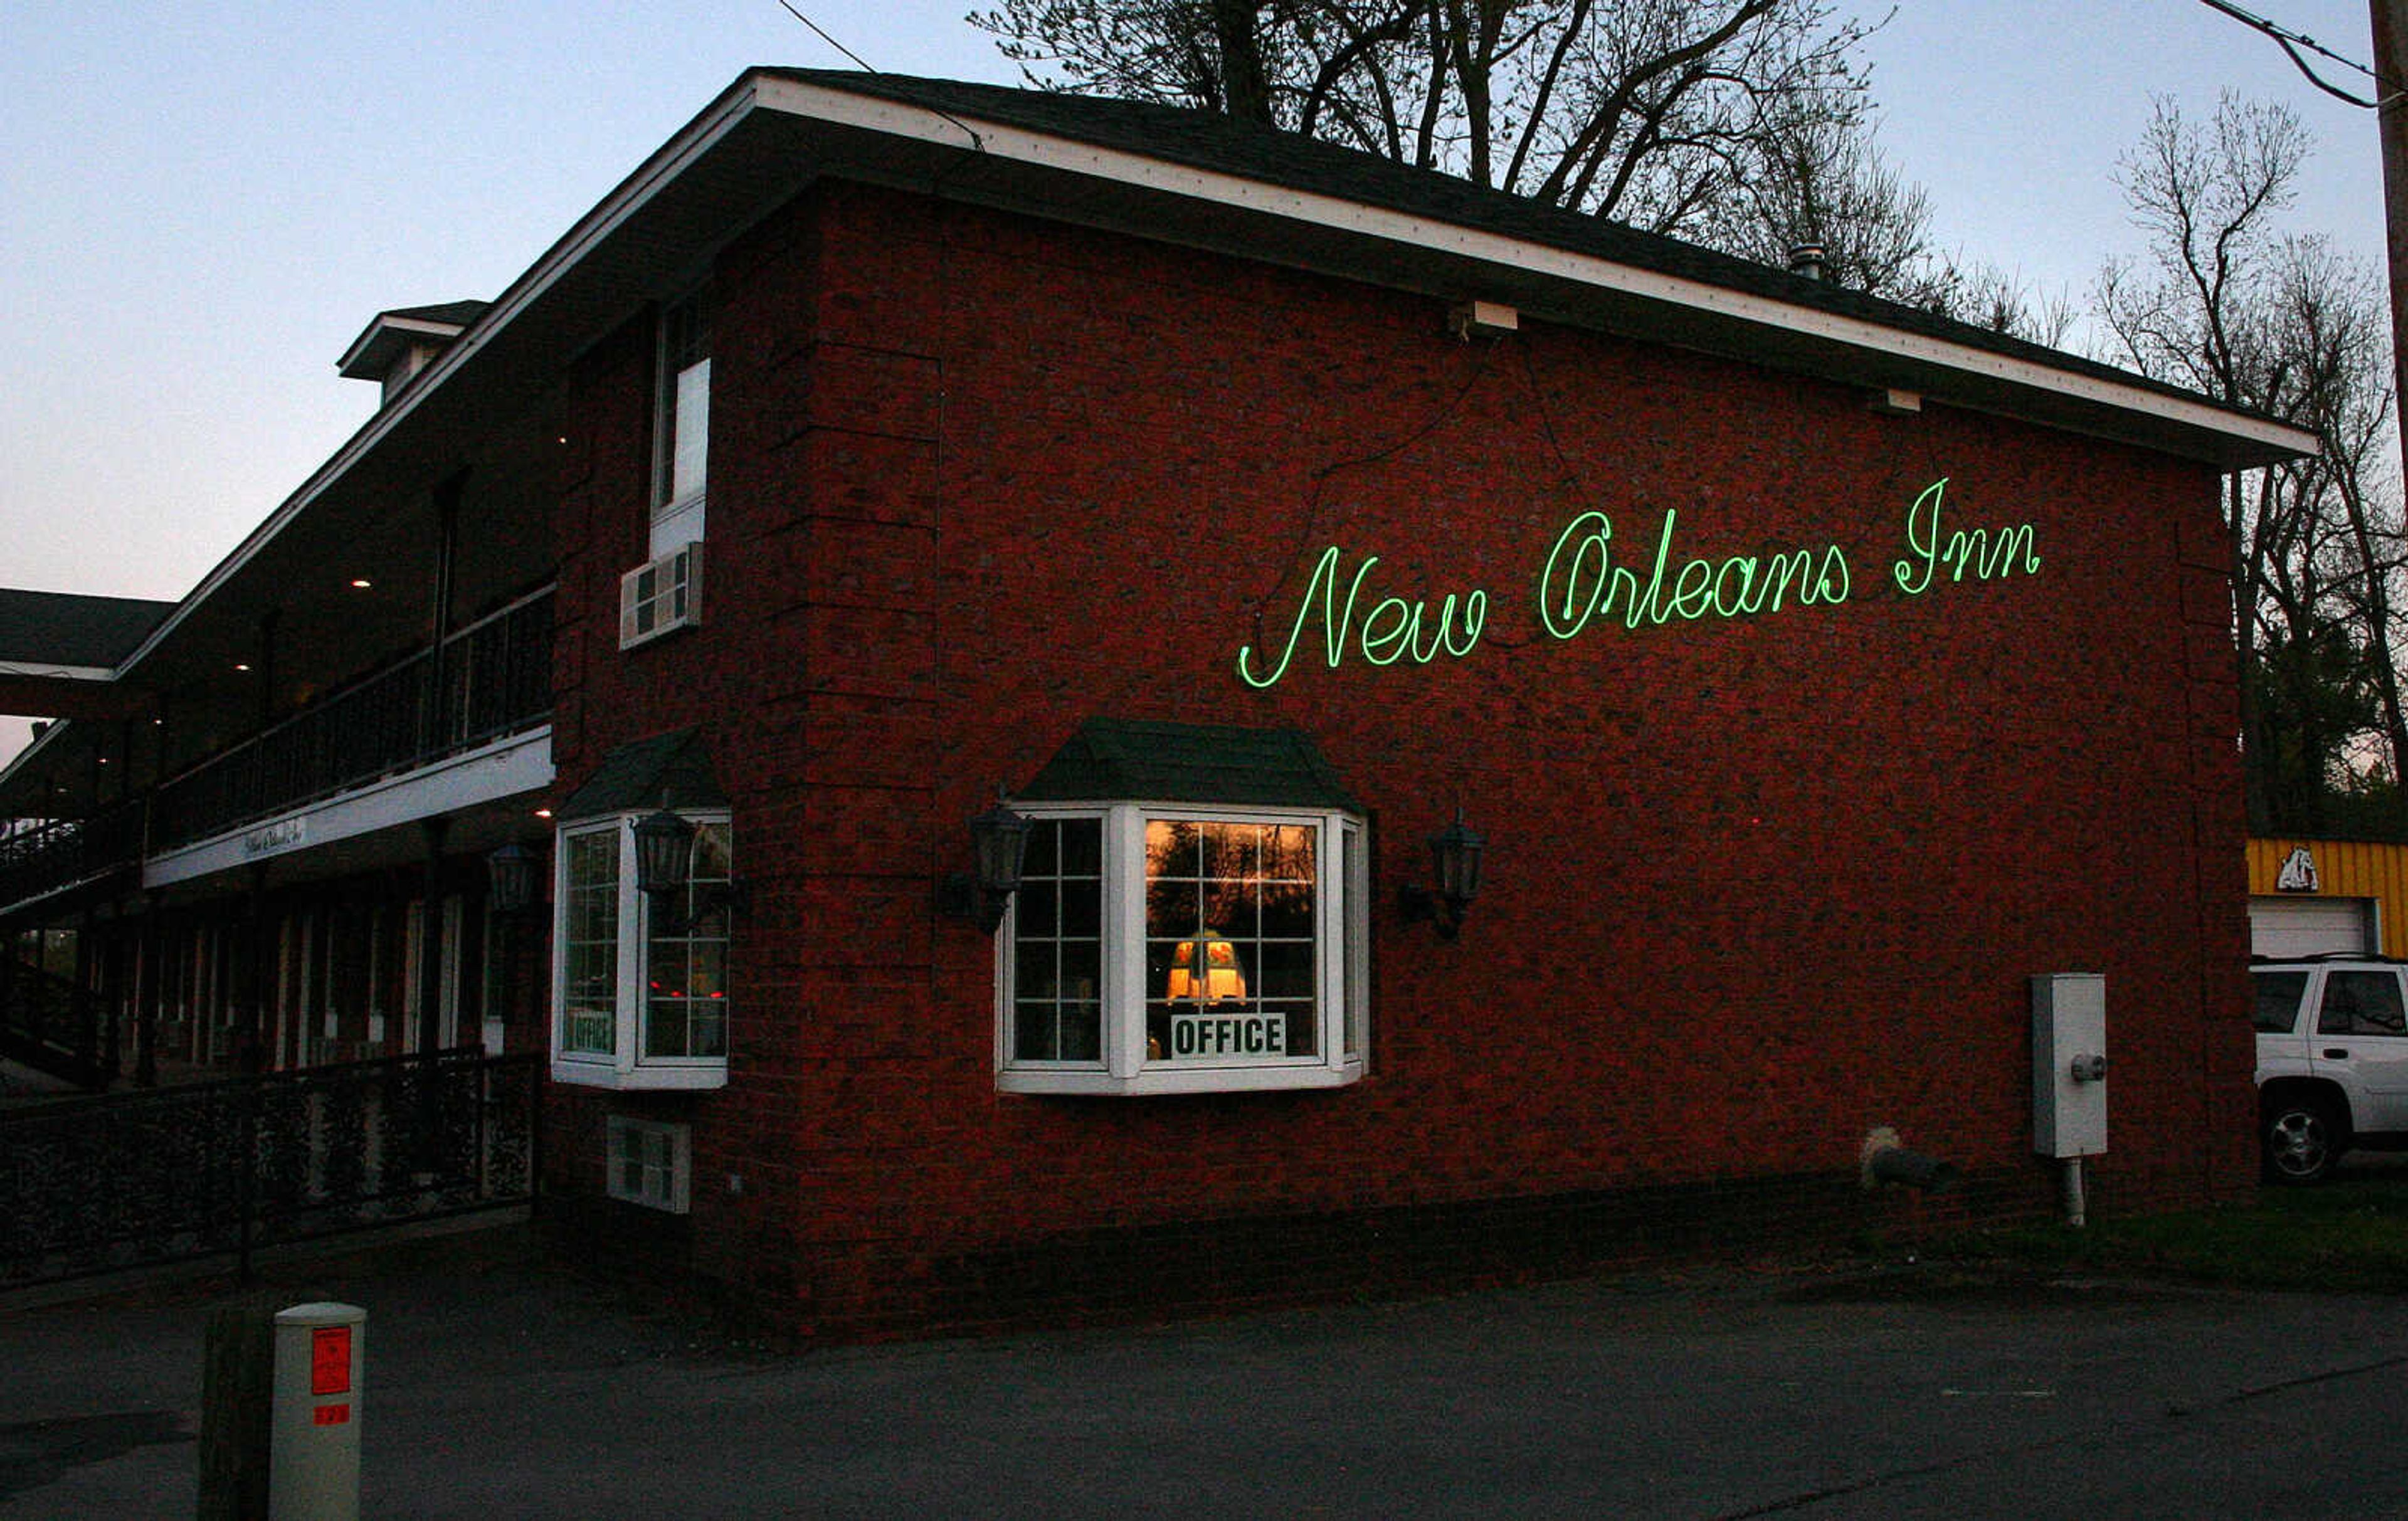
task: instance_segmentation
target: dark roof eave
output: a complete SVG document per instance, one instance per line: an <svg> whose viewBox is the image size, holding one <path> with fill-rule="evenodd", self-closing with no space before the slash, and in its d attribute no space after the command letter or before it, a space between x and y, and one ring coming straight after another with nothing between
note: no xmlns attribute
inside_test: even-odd
<svg viewBox="0 0 2408 1521"><path fill-rule="evenodd" d="M757 77L795 87L791 99L765 92L765 105L808 118L826 91L920 111L920 123L877 108L824 115L820 137L829 174L843 172L837 145L848 126L885 134L884 151L853 150L856 173L947 195L1459 298L1501 299L1535 315L1874 388L1905 388L1932 398L2174 453L2233 470L2315 452L2309 433L2112 366L1796 276L1789 272L1295 136L1156 106L946 81L793 69L760 69ZM1068 140L1070 151L1003 140L1014 132ZM1236 183L1266 188L1240 204L1214 193Z"/></svg>
<svg viewBox="0 0 2408 1521"><path fill-rule="evenodd" d="M939 81L759 68L743 75L565 235L454 339L400 399L376 415L218 566L126 660L130 671L171 641L200 607L263 576L294 523L436 478L493 398L522 396L721 244L819 177L892 185L1426 292L1512 301L1531 314L2016 416L2236 469L2314 452L2313 437L2113 369L1799 280L1797 277L1310 141L1174 111L1178 133L1153 131L1167 110ZM1239 166L1209 165L1200 144L1243 147ZM1482 222L1447 219L1457 205L1478 205ZM1345 161L1344 185L1328 184L1333 153Z"/></svg>
<svg viewBox="0 0 2408 1521"><path fill-rule="evenodd" d="M145 599L0 588L0 667L49 667L110 671L174 610L175 603Z"/></svg>

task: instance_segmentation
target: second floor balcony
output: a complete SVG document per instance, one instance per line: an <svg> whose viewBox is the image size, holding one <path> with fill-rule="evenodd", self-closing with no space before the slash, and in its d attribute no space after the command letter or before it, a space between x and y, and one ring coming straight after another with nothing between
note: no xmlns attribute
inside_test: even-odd
<svg viewBox="0 0 2408 1521"><path fill-rule="evenodd" d="M552 710L552 591L548 587L518 599L442 641L337 690L292 715L143 791L85 817L33 822L0 839L0 911L40 901L122 867L172 854L494 747L543 729Z"/></svg>
<svg viewBox="0 0 2408 1521"><path fill-rule="evenodd" d="M174 850L437 762L546 723L552 709L552 592L547 588L497 611L442 642L326 697L290 718L165 782L151 799L148 848L153 854Z"/></svg>

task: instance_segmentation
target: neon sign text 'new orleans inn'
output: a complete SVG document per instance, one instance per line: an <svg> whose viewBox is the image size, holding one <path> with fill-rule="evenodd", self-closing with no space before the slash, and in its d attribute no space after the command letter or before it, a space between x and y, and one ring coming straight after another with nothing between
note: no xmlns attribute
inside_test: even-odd
<svg viewBox="0 0 2408 1521"><path fill-rule="evenodd" d="M1678 511L1667 509L1653 540L1633 562L1615 564L1613 524L1602 510L1579 513L1558 532L1536 579L1538 626L1565 642L1616 622L1631 632L1674 623L1760 616L1844 604L1855 594L1856 575L1843 548L1836 543L1721 557L1675 558ZM1490 596L1484 589L1445 593L1437 601L1387 595L1366 599L1382 557L1369 554L1349 571L1340 546L1324 548L1275 654L1245 645L1237 653L1237 673L1250 687L1268 689L1289 674L1300 647L1317 646L1333 670L1354 658L1377 667L1469 657L1487 626ZM1900 595L1916 598L1941 584L2036 575L2042 567L2031 524L1956 529L1945 520L1945 477L1923 489L1904 515L1902 554L1890 565L1890 581Z"/></svg>

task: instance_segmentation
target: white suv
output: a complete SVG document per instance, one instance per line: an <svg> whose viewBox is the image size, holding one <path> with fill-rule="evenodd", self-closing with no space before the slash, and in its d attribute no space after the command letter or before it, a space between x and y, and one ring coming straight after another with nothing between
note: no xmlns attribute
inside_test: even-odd
<svg viewBox="0 0 2408 1521"><path fill-rule="evenodd" d="M2350 1146L2408 1146L2408 998L2402 995L2408 962L2363 955L2329 955L2254 961L2258 1084L2265 1177L2272 1183L2311 1184L2324 1179Z"/></svg>

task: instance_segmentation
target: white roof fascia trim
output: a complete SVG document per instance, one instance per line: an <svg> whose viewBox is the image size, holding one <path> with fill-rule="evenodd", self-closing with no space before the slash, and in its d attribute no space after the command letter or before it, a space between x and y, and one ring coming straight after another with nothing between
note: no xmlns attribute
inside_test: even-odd
<svg viewBox="0 0 2408 1521"><path fill-rule="evenodd" d="M423 319L398 319L380 315L337 362L337 373L349 370L361 354L372 345L380 334L387 332L433 337L449 337L462 333L467 324L432 322Z"/></svg>
<svg viewBox="0 0 2408 1521"><path fill-rule="evenodd" d="M380 318L371 325L377 329L436 336L444 336L457 334L465 330L466 324L454 323L440 323L419 319Z"/></svg>
<svg viewBox="0 0 2408 1521"><path fill-rule="evenodd" d="M194 589L119 667L129 671L161 644L182 621L186 612L208 599L356 462L375 450L397 424L485 346L486 340L527 308L665 185L670 183L752 108L755 80L748 75L621 184L553 246L422 373L420 379L393 405L380 411Z"/></svg>
<svg viewBox="0 0 2408 1521"><path fill-rule="evenodd" d="M979 151L1015 161L1401 243L1705 312L2135 412L2278 449L2317 452L2315 435L2284 423L2238 416L2212 406L1896 328L1452 223L993 122L969 112L946 112L788 79L759 80L760 106L931 142L961 143L965 131L976 130Z"/></svg>
<svg viewBox="0 0 2408 1521"><path fill-rule="evenodd" d="M0 677L20 676L100 682L113 680L116 673L114 667L76 666L26 662L0 661Z"/></svg>

